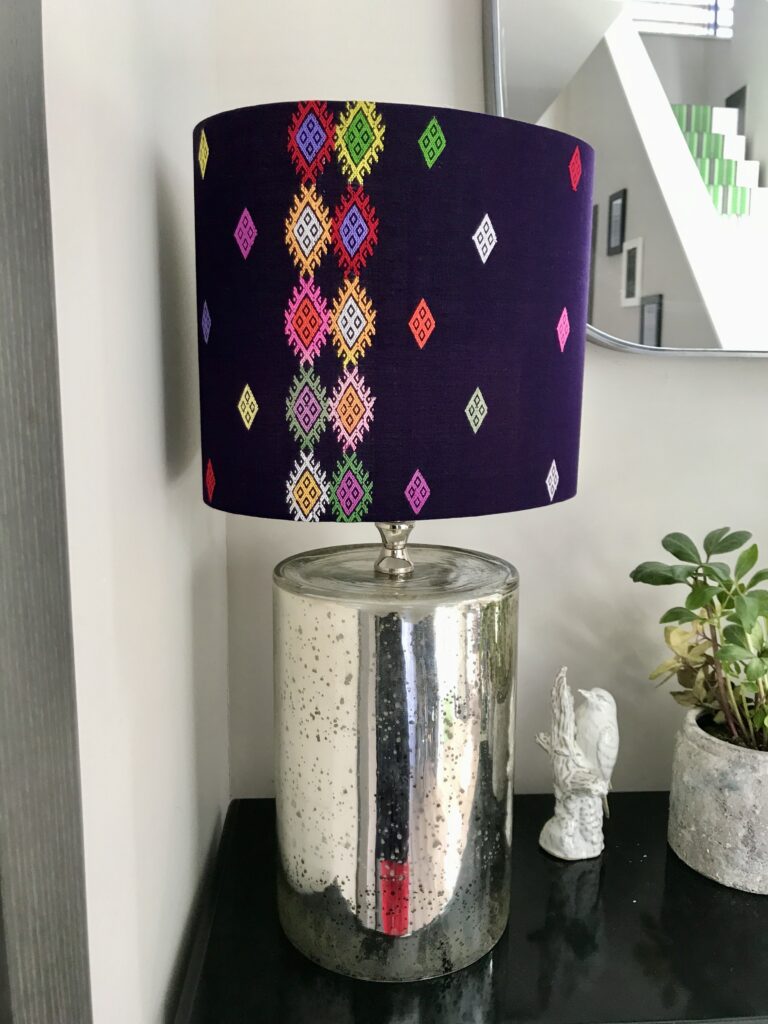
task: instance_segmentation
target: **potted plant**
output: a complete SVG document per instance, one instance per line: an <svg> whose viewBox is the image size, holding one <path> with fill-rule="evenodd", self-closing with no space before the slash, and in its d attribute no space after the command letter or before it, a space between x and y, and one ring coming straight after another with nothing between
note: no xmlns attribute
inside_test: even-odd
<svg viewBox="0 0 768 1024"><path fill-rule="evenodd" d="M759 587L768 580L768 569L755 569L759 555L750 533L725 527L711 531L703 540L702 551L683 533L672 533L663 538L662 546L676 561L672 564L645 561L630 574L633 580L656 586L681 585L688 589L684 600L661 616L671 656L650 675L662 683L675 677L680 687L671 695L689 711L677 738L673 762L668 839L674 851L694 870L734 888L768 895L768 590ZM718 558L738 552L733 566Z"/></svg>

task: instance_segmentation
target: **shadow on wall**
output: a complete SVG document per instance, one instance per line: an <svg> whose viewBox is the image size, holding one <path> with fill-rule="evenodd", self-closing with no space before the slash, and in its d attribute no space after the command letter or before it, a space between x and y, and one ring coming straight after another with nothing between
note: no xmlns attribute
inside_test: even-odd
<svg viewBox="0 0 768 1024"><path fill-rule="evenodd" d="M162 340L162 371L165 430L165 460L168 479L173 482L184 472L199 449L199 407L197 381L197 332L188 330L190 290L183 278L186 246L180 243L181 236L174 208L174 192L160 162L155 163L155 218L157 238L157 279L159 286L160 327Z"/></svg>

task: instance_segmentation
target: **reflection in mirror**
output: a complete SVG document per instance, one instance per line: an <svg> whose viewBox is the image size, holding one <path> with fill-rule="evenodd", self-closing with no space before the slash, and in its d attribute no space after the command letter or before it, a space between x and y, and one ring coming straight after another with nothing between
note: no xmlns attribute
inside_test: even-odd
<svg viewBox="0 0 768 1024"><path fill-rule="evenodd" d="M649 349L768 351L768 332L761 308L768 218L768 64L763 53L768 36L768 0L578 0L498 0L498 76L503 114L560 130L590 141L596 152L589 321L599 334Z"/></svg>

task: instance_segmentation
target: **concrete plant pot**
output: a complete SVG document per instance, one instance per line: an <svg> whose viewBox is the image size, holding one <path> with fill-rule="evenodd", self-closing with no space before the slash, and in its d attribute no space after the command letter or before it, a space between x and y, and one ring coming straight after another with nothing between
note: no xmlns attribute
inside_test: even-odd
<svg viewBox="0 0 768 1024"><path fill-rule="evenodd" d="M668 830L668 841L675 853L689 866L703 875L732 888L760 894L768 894L768 753L743 748L711 736L698 725L699 711L691 710L687 715L676 741L673 765Z"/></svg>

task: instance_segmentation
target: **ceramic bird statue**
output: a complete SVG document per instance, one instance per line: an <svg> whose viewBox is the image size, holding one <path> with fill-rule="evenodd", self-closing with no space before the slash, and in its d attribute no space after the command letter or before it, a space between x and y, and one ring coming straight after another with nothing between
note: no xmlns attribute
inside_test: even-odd
<svg viewBox="0 0 768 1024"><path fill-rule="evenodd" d="M575 710L576 732L576 741L595 772L606 782L609 790L612 773L617 759L619 744L619 735L615 700L609 692L600 688L576 691L585 699ZM609 817L607 795L603 799L604 816Z"/></svg>
<svg viewBox="0 0 768 1024"><path fill-rule="evenodd" d="M579 860L598 856L603 850L603 803L610 787L610 779L618 751L618 733L615 704L610 694L603 690L580 691L586 699L576 712L564 667L556 678L552 692L552 726L549 734L538 734L536 742L549 753L553 767L555 802L555 814L543 827L539 840L540 845L551 854L564 860Z"/></svg>

